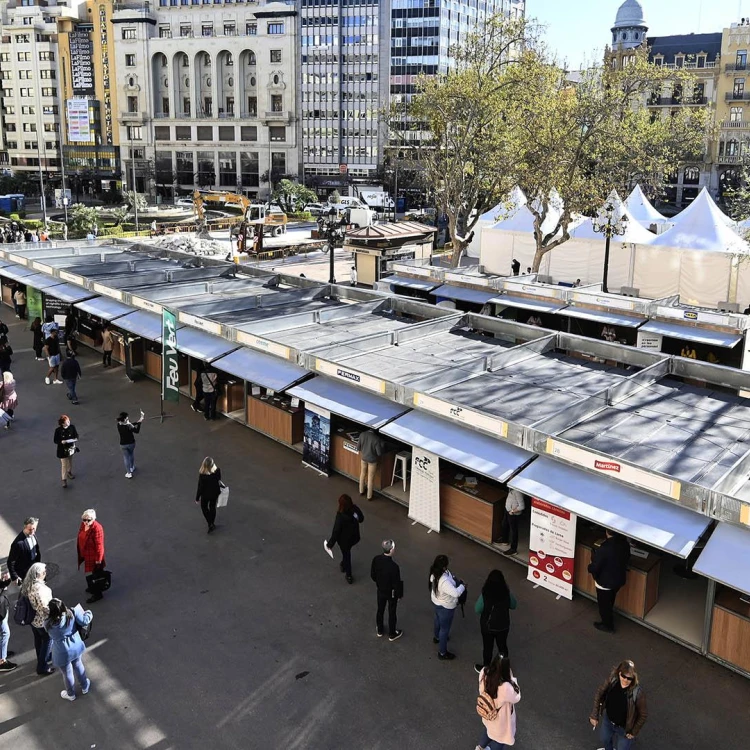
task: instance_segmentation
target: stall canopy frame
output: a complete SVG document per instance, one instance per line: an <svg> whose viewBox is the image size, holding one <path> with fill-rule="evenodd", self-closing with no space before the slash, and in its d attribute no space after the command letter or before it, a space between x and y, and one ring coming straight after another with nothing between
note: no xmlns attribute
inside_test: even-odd
<svg viewBox="0 0 750 750"><path fill-rule="evenodd" d="M69 283L61 283L52 290L46 293L50 296L60 300L64 302L72 304L97 297L97 294L82 287Z"/></svg>
<svg viewBox="0 0 750 750"><path fill-rule="evenodd" d="M46 291L48 289L62 285L65 281L47 275L42 273L37 272L23 278L23 284L42 291Z"/></svg>
<svg viewBox="0 0 750 750"><path fill-rule="evenodd" d="M212 365L216 368L249 382L281 393L311 375L306 369L268 354L244 347L240 347L234 351L213 361Z"/></svg>
<svg viewBox="0 0 750 750"><path fill-rule="evenodd" d="M176 348L180 353L205 362L211 362L234 351L240 345L226 339L186 326L177 326L180 332L177 338ZM157 341L161 342L161 335Z"/></svg>
<svg viewBox="0 0 750 750"><path fill-rule="evenodd" d="M429 292L441 286L442 282L421 278L420 279L396 275L381 278L381 282L387 283L393 286L399 286L411 289L415 289Z"/></svg>
<svg viewBox="0 0 750 750"><path fill-rule="evenodd" d="M693 567L693 571L726 586L750 595L750 530L725 522L719 522L698 558Z"/></svg>
<svg viewBox="0 0 750 750"><path fill-rule="evenodd" d="M667 337L726 348L732 348L743 339L743 334L734 332L724 332L654 320L650 320L641 327L641 331L662 335Z"/></svg>
<svg viewBox="0 0 750 750"><path fill-rule="evenodd" d="M136 310L116 319L115 325L120 328L134 335L157 343L162 338L162 316L152 313L140 310ZM178 324L178 330L182 327Z"/></svg>
<svg viewBox="0 0 750 750"><path fill-rule="evenodd" d="M465 287L460 287L447 284L443 284L431 292L436 298L480 304L485 304L498 296L496 291L488 292Z"/></svg>
<svg viewBox="0 0 750 750"><path fill-rule="evenodd" d="M646 322L647 318L620 314L610 310L605 311L601 310L571 306L569 306L557 311L557 314L582 319L589 320L606 325L612 325L633 328L637 328Z"/></svg>
<svg viewBox="0 0 750 750"><path fill-rule="evenodd" d="M91 299L74 303L74 307L82 311L108 322L130 314L136 312L137 309L115 300L105 297L98 296Z"/></svg>
<svg viewBox="0 0 750 750"><path fill-rule="evenodd" d="M22 281L22 279L28 276L34 275L38 273L35 269L12 263L4 267L0 271L0 276L2 276L13 281Z"/></svg>
<svg viewBox="0 0 750 750"><path fill-rule="evenodd" d="M566 307L566 302L557 302L551 299L546 300L525 298L508 295L501 295L495 297L490 300L491 303L514 308L520 308L537 312L552 313L556 313Z"/></svg>

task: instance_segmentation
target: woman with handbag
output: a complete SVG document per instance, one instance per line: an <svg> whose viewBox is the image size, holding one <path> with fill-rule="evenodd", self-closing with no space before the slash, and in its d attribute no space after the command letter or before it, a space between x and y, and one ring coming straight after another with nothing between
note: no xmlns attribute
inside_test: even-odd
<svg viewBox="0 0 750 750"><path fill-rule="evenodd" d="M439 644L438 658L442 660L454 660L455 655L447 650L447 645L452 622L459 599L466 589L465 585L456 579L448 570L449 560L446 555L437 555L430 569L429 584L431 599L434 606L434 633L433 642Z"/></svg>
<svg viewBox="0 0 750 750"><path fill-rule="evenodd" d="M57 446L57 456L61 462L61 471L62 487L67 489L67 479L71 479L75 478L72 472L73 464L73 457L77 450L78 433L75 427L71 423L68 415L61 415L58 421L58 426L55 431L53 440Z"/></svg>
<svg viewBox="0 0 750 750"><path fill-rule="evenodd" d="M59 599L55 598L49 602L49 615L45 623L45 627L52 645L52 661L54 666L60 668L63 678L65 688L61 693L61 698L72 702L76 699L75 680L77 678L82 694L88 694L92 682L87 678L82 658L86 647L79 632L79 628L87 628L94 617L90 610L83 611L79 605L73 612Z"/></svg>
<svg viewBox="0 0 750 750"><path fill-rule="evenodd" d="M217 503L222 490L224 486L221 480L221 472L219 468L211 457L205 457L200 467L197 491L195 502L200 503L201 509L208 526L208 533L215 531L215 523Z"/></svg>
<svg viewBox="0 0 750 750"><path fill-rule="evenodd" d="M483 663L475 663L475 671L479 673L490 666L492 660L493 648L496 643L500 655L508 656L507 638L510 626L510 610L516 608L518 602L510 591L502 571L495 569L490 572L483 586L480 596L475 605L475 613L480 616L480 629L483 641Z"/></svg>
<svg viewBox="0 0 750 750"><path fill-rule="evenodd" d="M342 494L338 501L338 508L331 537L326 543L327 548L331 549L337 543L342 553L341 571L346 575L346 580L349 584L353 583L351 560L351 550L360 540L360 525L364 520L364 515L360 508L354 504L351 497L347 494Z"/></svg>
<svg viewBox="0 0 750 750"><path fill-rule="evenodd" d="M33 632L37 663L36 670L38 675L45 676L55 671L48 665L51 647L49 636L43 625L49 614L48 606L52 598L52 590L45 584L46 574L46 567L44 563L39 562L31 565L21 585L19 598L26 597L35 613L34 617L30 624Z"/></svg>
<svg viewBox="0 0 750 750"><path fill-rule="evenodd" d="M93 603L103 598L103 594L96 582L94 573L104 569L105 565L104 540L104 533L102 525L96 519L96 513L94 509L88 509L83 512L77 538L78 569L83 562L86 575L87 591L92 594L86 603Z"/></svg>
<svg viewBox="0 0 750 750"><path fill-rule="evenodd" d="M488 668L482 670L479 677L479 696L477 702L477 711L482 718L484 729L481 739L475 750L502 750L515 744L516 724L516 713L515 706L521 699L520 689L512 673L509 658L498 654Z"/></svg>
<svg viewBox="0 0 750 750"><path fill-rule="evenodd" d="M14 417L14 413L18 402L16 387L16 382L12 373L9 369L2 374L2 381L0 384L0 407L6 414L8 418L5 422L5 430L10 429Z"/></svg>

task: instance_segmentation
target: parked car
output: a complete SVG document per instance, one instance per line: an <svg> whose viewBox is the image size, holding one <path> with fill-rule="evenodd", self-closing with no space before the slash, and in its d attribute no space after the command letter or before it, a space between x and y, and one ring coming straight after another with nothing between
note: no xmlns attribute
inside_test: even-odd
<svg viewBox="0 0 750 750"><path fill-rule="evenodd" d="M309 203L304 206L303 212L309 212L313 216L317 216L325 210L323 204L317 203Z"/></svg>

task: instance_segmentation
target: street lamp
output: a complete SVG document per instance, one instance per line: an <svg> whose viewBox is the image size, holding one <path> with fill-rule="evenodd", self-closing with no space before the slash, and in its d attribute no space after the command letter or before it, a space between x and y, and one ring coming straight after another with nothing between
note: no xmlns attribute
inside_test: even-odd
<svg viewBox="0 0 750 750"><path fill-rule="evenodd" d="M342 239L344 233L342 223L338 218L336 209L332 206L327 213L321 213L318 219L318 227L319 235L324 234L329 247L329 284L336 284L334 264L334 248L337 241Z"/></svg>
<svg viewBox="0 0 750 750"><path fill-rule="evenodd" d="M611 203L607 203L600 211L598 215L592 221L593 230L598 233L602 233L605 238L605 251L602 288L604 293L608 292L607 284L609 260L610 248L610 241L613 236L621 236L625 234L627 227L628 218L624 213L616 214L615 206Z"/></svg>

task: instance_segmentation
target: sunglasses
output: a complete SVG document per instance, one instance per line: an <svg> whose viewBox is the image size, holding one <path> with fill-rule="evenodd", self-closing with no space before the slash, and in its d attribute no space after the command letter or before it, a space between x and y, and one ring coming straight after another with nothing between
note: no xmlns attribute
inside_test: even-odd
<svg viewBox="0 0 750 750"><path fill-rule="evenodd" d="M622 679L626 681L631 682L634 680L634 676L627 675L620 673L619 676Z"/></svg>

